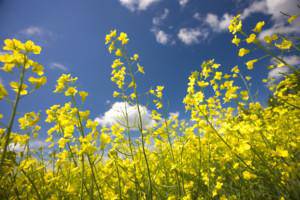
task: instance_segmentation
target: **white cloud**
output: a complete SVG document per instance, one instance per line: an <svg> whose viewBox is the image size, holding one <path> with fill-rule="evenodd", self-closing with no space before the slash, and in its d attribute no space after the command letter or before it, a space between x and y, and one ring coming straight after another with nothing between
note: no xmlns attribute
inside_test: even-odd
<svg viewBox="0 0 300 200"><path fill-rule="evenodd" d="M185 7L189 1L190 0L179 0L179 3L181 7Z"/></svg>
<svg viewBox="0 0 300 200"><path fill-rule="evenodd" d="M195 12L197 13L194 13L193 18L200 21L202 20L201 14L199 12Z"/></svg>
<svg viewBox="0 0 300 200"><path fill-rule="evenodd" d="M163 20L165 20L169 14L170 10L169 12L169 9L165 8L163 13L161 15L154 17L152 21L153 25L158 26L162 24Z"/></svg>
<svg viewBox="0 0 300 200"><path fill-rule="evenodd" d="M53 62L49 64L49 67L52 69L58 69L62 71L67 71L68 69L66 66L60 63L56 62Z"/></svg>
<svg viewBox="0 0 300 200"><path fill-rule="evenodd" d="M283 33L285 34L300 33L300 31L299 20L295 22L294 21L292 25L289 25L287 26L281 23L275 23L271 28L263 30L260 34L259 37L259 39L263 39L265 36L275 34L275 33L280 34L280 33L283 34Z"/></svg>
<svg viewBox="0 0 300 200"><path fill-rule="evenodd" d="M45 148L47 145L48 144L44 141L36 139L37 140L31 140L29 141L29 145L30 149L36 150L42 147ZM21 152L25 150L25 145L20 145L19 143L15 144L16 143L10 143L8 147L9 149L9 150L17 152Z"/></svg>
<svg viewBox="0 0 300 200"><path fill-rule="evenodd" d="M121 4L129 9L130 11L134 11L138 10L140 11L145 10L149 7L155 3L159 2L161 0L119 0Z"/></svg>
<svg viewBox="0 0 300 200"><path fill-rule="evenodd" d="M273 22L273 26L269 29L263 30L259 37L261 39L266 35L277 33L300 33L300 29L299 22L300 24L300 19L291 25L286 26L287 17L280 13L281 11L285 13L293 15L299 13L299 9L297 6L297 0L258 0L254 1L241 12L241 19L245 19L255 13L261 13L266 15L270 15ZM201 16L200 13L196 12L193 17L198 20L209 26L213 32L221 32L227 29L228 25L230 24L230 20L233 16L228 13L224 13L222 17L220 17L213 13L209 13L204 17Z"/></svg>
<svg viewBox="0 0 300 200"><path fill-rule="evenodd" d="M174 43L174 41L172 41L172 36L159 28L163 23L163 22L168 16L170 11L166 8L165 8L163 13L161 15L157 16L152 19L153 26L151 30L154 33L156 41L161 44L165 45L170 43Z"/></svg>
<svg viewBox="0 0 300 200"><path fill-rule="evenodd" d="M272 82L268 83L272 85L272 83L276 82L285 76L285 74L289 73L289 68L285 66L283 67L277 67L269 71L268 75L268 79L272 80L270 81Z"/></svg>
<svg viewBox="0 0 300 200"><path fill-rule="evenodd" d="M41 27L35 26L30 26L20 31L20 33L26 36L31 37L35 36L40 37L46 36L47 35L51 35L51 32L48 31Z"/></svg>
<svg viewBox="0 0 300 200"><path fill-rule="evenodd" d="M251 4L242 12L241 17L244 19L254 13L262 13L271 15L272 19L277 22L283 20L283 15L279 12L282 12L293 15L294 14L298 14L299 10L297 6L297 0L263 0L261 1L255 1Z"/></svg>
<svg viewBox="0 0 300 200"><path fill-rule="evenodd" d="M264 0L262 1L254 1L248 8L244 9L241 16L244 19L254 13L262 13L267 15L271 15L271 18L273 22L273 24L271 28L262 31L262 32L259 36L260 39L263 39L264 36L269 35L276 33L283 33L287 34L296 33L300 33L300 28L299 24L300 20L298 20L291 25L286 25L286 23L287 17L282 14L281 12L283 12L291 15L298 14L299 12L299 8L297 7L297 3L299 3L295 0Z"/></svg>
<svg viewBox="0 0 300 200"><path fill-rule="evenodd" d="M161 44L165 45L171 42L171 35L168 34L162 30L161 30L157 28L153 28L152 31L154 34L157 42Z"/></svg>
<svg viewBox="0 0 300 200"><path fill-rule="evenodd" d="M117 123L123 126L126 126L126 116L125 114L127 109L129 126L133 129L137 129L139 124L139 116L138 112L137 107L136 105L129 105L128 103L124 102L115 102L109 110L104 113L104 115L95 119L97 121L103 126L112 126L112 125ZM155 122L151 117L151 112L144 106L141 105L139 106L142 119L143 126L147 128L148 127L152 127L155 123ZM126 105L126 110L125 108Z"/></svg>
<svg viewBox="0 0 300 200"><path fill-rule="evenodd" d="M7 53L5 51L1 51L0 49L0 55L3 55Z"/></svg>
<svg viewBox="0 0 300 200"><path fill-rule="evenodd" d="M244 19L251 15L251 14L260 12L262 13L266 13L268 8L267 7L266 1L264 0L262 1L254 1L250 6L243 10L242 15L241 13L241 18ZM277 12L279 12L278 10Z"/></svg>
<svg viewBox="0 0 300 200"><path fill-rule="evenodd" d="M286 74L290 73L290 71L289 67L285 66L281 66L283 67L277 67L269 71L268 75L268 79L272 80L267 84L271 85L283 78ZM291 55L293 56L286 56L282 58L284 61L291 65L295 67L299 67L300 63L300 57L295 55ZM274 64L276 63L275 60L270 61Z"/></svg>
<svg viewBox="0 0 300 200"><path fill-rule="evenodd" d="M283 60L287 62L289 64L294 66L298 66L300 63L300 57L295 55L290 55L292 56L287 56L283 57Z"/></svg>
<svg viewBox="0 0 300 200"><path fill-rule="evenodd" d="M204 20L207 25L211 27L214 32L220 32L226 30L230 23L230 21L232 17L233 16L227 13L225 13L220 19L217 15L210 13L208 13L205 18Z"/></svg>
<svg viewBox="0 0 300 200"><path fill-rule="evenodd" d="M41 42L45 44L46 43L54 39L56 39L56 35L52 32L48 30L38 26L30 26L26 28L21 30L17 33L17 37L20 37L27 40L29 39L33 39L36 42Z"/></svg>
<svg viewBox="0 0 300 200"><path fill-rule="evenodd" d="M206 39L208 35L208 33L205 29L201 30L198 28L181 28L178 33L177 35L178 37L184 44L189 45L196 44L200 42L202 40Z"/></svg>

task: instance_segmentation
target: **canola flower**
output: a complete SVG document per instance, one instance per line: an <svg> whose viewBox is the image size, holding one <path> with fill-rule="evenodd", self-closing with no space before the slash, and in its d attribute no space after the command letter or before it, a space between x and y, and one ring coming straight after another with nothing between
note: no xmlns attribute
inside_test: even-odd
<svg viewBox="0 0 300 200"><path fill-rule="evenodd" d="M233 35L232 43L240 49L237 56L242 57L255 50L260 52L262 56L245 61L247 69L260 71L263 65L257 65L258 60L271 59L276 61L269 69L286 66L292 70L283 79L268 86L272 95L267 105L263 105L253 95L252 80L249 74L238 65L229 68L222 66L214 59L203 61L200 67L190 74L183 103L188 114L187 119L181 119L176 115L169 116L164 95L166 88L162 85L154 86L143 92L138 86L137 76L145 76L145 69L139 54L128 51L127 44L131 41L126 33L113 30L105 36L105 41L108 51L114 58L111 67L111 79L116 89L112 93L113 97L124 102L123 117L117 122L107 127L92 119L84 104L90 94L77 86L78 78L68 74L63 74L59 77L53 90L54 95L63 95L67 101L63 104L54 104L45 111L32 111L25 113L19 113L19 101L47 83L42 64L30 59L30 54L41 54L41 47L30 41L24 42L14 39L5 39L3 49L6 53L0 56L3 73L16 73L20 79L0 84L0 101L14 102L8 123L3 121L3 116L0 112L1 163L0 168L0 199L163 199L223 199L295 199L299 198L300 174L299 158L300 146L299 128L300 124L300 111L299 68L289 64L276 53L279 49L281 53L289 53L291 49L298 51L293 37L274 34L265 36L264 41L258 40L258 35L263 29L265 22L258 22L254 29L247 33L242 30L242 22L239 15L231 20L229 30ZM32 149L30 144L41 134L41 129L46 131L45 145L39 149ZM151 111L152 126L145 125L142 117L146 103ZM129 113L132 107L139 111L135 124L131 123ZM297 17L292 15L287 22L292 23ZM42 125L42 120L47 124L47 131ZM144 103L144 94L149 101Z"/></svg>

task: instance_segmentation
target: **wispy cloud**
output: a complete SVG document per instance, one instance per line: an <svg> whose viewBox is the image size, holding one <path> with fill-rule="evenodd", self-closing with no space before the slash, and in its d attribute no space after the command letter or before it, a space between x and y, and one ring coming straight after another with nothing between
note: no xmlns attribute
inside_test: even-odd
<svg viewBox="0 0 300 200"><path fill-rule="evenodd" d="M189 2L189 0L178 0L179 3L181 7L185 7Z"/></svg>
<svg viewBox="0 0 300 200"><path fill-rule="evenodd" d="M163 21L167 18L170 12L169 9L165 8L162 14L157 16L152 19L152 21L153 25L157 26L161 25Z"/></svg>
<svg viewBox="0 0 300 200"><path fill-rule="evenodd" d="M284 66L280 66L282 67L277 67L269 71L268 76L269 81L268 85L272 85L280 80L287 74L291 72L289 68L290 67ZM286 56L282 58L284 61L293 66L298 68L300 64L300 57L295 55L290 55L292 56ZM274 60L272 60L271 62L272 64L276 64L278 63Z"/></svg>
<svg viewBox="0 0 300 200"><path fill-rule="evenodd" d="M17 34L17 36L23 38L27 40L29 39L33 39L40 42L47 43L50 41L54 40L56 37L56 35L51 31L39 26L30 26L20 30Z"/></svg>
<svg viewBox="0 0 300 200"><path fill-rule="evenodd" d="M169 44L171 41L171 35L167 34L166 32L157 28L154 28L151 30L154 34L157 42L164 45Z"/></svg>
<svg viewBox="0 0 300 200"><path fill-rule="evenodd" d="M151 31L154 35L157 42L163 45L172 44L174 44L175 41L172 40L172 35L167 33L166 31L162 30L162 28L160 28L163 24L165 20L168 16L170 12L169 9L165 8L162 14L158 15L152 19L153 28L152 26Z"/></svg>
<svg viewBox="0 0 300 200"><path fill-rule="evenodd" d="M229 27L230 21L233 16L227 13L225 13L220 19L217 15L210 13L208 13L205 18L205 23L209 26L211 27L214 32L219 32L227 30L228 25Z"/></svg>
<svg viewBox="0 0 300 200"><path fill-rule="evenodd" d="M177 35L180 41L181 40L184 44L189 45L197 44L201 41L206 39L208 35L208 33L205 29L195 28L181 28L178 33Z"/></svg>
<svg viewBox="0 0 300 200"><path fill-rule="evenodd" d="M56 62L53 62L49 64L50 69L57 69L63 71L68 71L68 68L64 65L60 63Z"/></svg>
<svg viewBox="0 0 300 200"><path fill-rule="evenodd" d="M162 0L119 0L120 3L131 11L133 12L134 11L140 11L147 10L149 7L158 2Z"/></svg>

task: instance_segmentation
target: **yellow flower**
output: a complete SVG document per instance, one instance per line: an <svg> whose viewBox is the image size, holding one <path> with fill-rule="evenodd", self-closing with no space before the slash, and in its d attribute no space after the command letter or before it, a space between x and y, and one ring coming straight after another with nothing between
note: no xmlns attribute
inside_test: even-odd
<svg viewBox="0 0 300 200"><path fill-rule="evenodd" d="M299 17L297 15L293 15L288 18L288 23L290 23L290 24Z"/></svg>
<svg viewBox="0 0 300 200"><path fill-rule="evenodd" d="M120 40L122 45L123 45L127 44L129 40L127 34L123 32L121 32L118 38L119 42Z"/></svg>
<svg viewBox="0 0 300 200"><path fill-rule="evenodd" d="M276 155L278 155L280 157L287 158L289 155L288 151L280 147L276 147Z"/></svg>
<svg viewBox="0 0 300 200"><path fill-rule="evenodd" d="M117 49L115 53L116 56L121 57L123 55L121 49Z"/></svg>
<svg viewBox="0 0 300 200"><path fill-rule="evenodd" d="M8 93L6 89L5 88L1 82L0 85L0 100L2 100L6 95L7 97Z"/></svg>
<svg viewBox="0 0 300 200"><path fill-rule="evenodd" d="M77 92L77 89L74 87L69 87L65 92L65 96L75 96Z"/></svg>
<svg viewBox="0 0 300 200"><path fill-rule="evenodd" d="M84 91L80 91L79 94L80 98L81 97L83 103L85 101L87 96L88 96L88 92Z"/></svg>
<svg viewBox="0 0 300 200"><path fill-rule="evenodd" d="M132 100L136 99L136 95L137 94L133 93L131 95L130 93L130 97Z"/></svg>
<svg viewBox="0 0 300 200"><path fill-rule="evenodd" d="M158 98L162 98L163 93L162 92L164 88L164 86L157 86L155 92L156 90L156 97Z"/></svg>
<svg viewBox="0 0 300 200"><path fill-rule="evenodd" d="M231 72L235 73L239 73L240 71L237 65L235 66L231 69Z"/></svg>
<svg viewBox="0 0 300 200"><path fill-rule="evenodd" d="M35 62L33 63L32 64L32 71L38 75L41 76L44 74L44 67L40 64Z"/></svg>
<svg viewBox="0 0 300 200"><path fill-rule="evenodd" d="M265 24L265 22L263 21L259 21L261 22L258 22L253 30L253 31L257 33L261 32L262 28Z"/></svg>
<svg viewBox="0 0 300 200"><path fill-rule="evenodd" d="M33 41L29 40L25 42L24 46L26 51L28 52L32 52L34 54L40 54L41 50L41 47L37 45L35 45L35 43Z"/></svg>
<svg viewBox="0 0 300 200"><path fill-rule="evenodd" d="M198 81L197 83L199 87L206 87L210 84L208 82L202 81Z"/></svg>
<svg viewBox="0 0 300 200"><path fill-rule="evenodd" d="M137 64L138 70L139 72L143 74L145 74L144 69L139 63Z"/></svg>
<svg viewBox="0 0 300 200"><path fill-rule="evenodd" d="M237 46L238 46L241 40L236 36L238 35L234 35L234 38L232 39L232 43L236 45Z"/></svg>
<svg viewBox="0 0 300 200"><path fill-rule="evenodd" d="M19 90L19 83L17 82L10 82L10 85L14 92L15 90L16 94ZM23 83L20 89L21 89L20 94L21 95L26 95L28 93L26 89L28 87L27 85Z"/></svg>
<svg viewBox="0 0 300 200"><path fill-rule="evenodd" d="M4 45L3 50L10 51L19 51L17 52L24 50L25 50L24 44L20 41L16 39L8 39L4 40L5 47Z"/></svg>
<svg viewBox="0 0 300 200"><path fill-rule="evenodd" d="M105 146L110 143L111 139L111 138L108 134L104 133L102 133L100 137L101 147L101 149L104 149Z"/></svg>
<svg viewBox="0 0 300 200"><path fill-rule="evenodd" d="M251 60L247 62L246 63L248 69L251 70L252 70L254 66L254 62L255 63L259 60L256 59L252 59L254 60Z"/></svg>
<svg viewBox="0 0 300 200"><path fill-rule="evenodd" d="M292 41L285 39L284 38L280 44L277 44L276 42L275 46L280 49L285 50L290 49L291 48L293 44Z"/></svg>
<svg viewBox="0 0 300 200"><path fill-rule="evenodd" d="M151 115L152 119L158 121L162 120L161 119L161 114L159 114L156 110L152 110Z"/></svg>
<svg viewBox="0 0 300 200"><path fill-rule="evenodd" d="M246 91L242 91L240 92L242 100L243 100L247 101L249 98L249 96L248 91L244 90Z"/></svg>
<svg viewBox="0 0 300 200"><path fill-rule="evenodd" d="M240 15L235 16L233 19L230 20L230 25L228 27L229 31L233 34L235 34L240 31L242 30L242 21L240 19Z"/></svg>
<svg viewBox="0 0 300 200"><path fill-rule="evenodd" d="M241 57L242 57L249 53L250 51L250 50L243 48L242 47L239 51L238 55Z"/></svg>
<svg viewBox="0 0 300 200"><path fill-rule="evenodd" d="M15 64L11 63L4 63L3 67L1 69L5 72L11 72L15 66Z"/></svg>
<svg viewBox="0 0 300 200"><path fill-rule="evenodd" d="M277 34L274 34L271 36L268 35L264 37L264 41L269 44L278 39L278 38Z"/></svg>
<svg viewBox="0 0 300 200"><path fill-rule="evenodd" d="M68 140L64 138L60 138L58 141L58 144L59 148L64 148L65 146L68 141Z"/></svg>
<svg viewBox="0 0 300 200"><path fill-rule="evenodd" d="M244 171L243 174L244 179L248 180L256 178L256 175L251 173L248 171Z"/></svg>
<svg viewBox="0 0 300 200"><path fill-rule="evenodd" d="M41 86L46 84L47 80L48 79L44 76L39 78L31 77L27 80L32 84L35 85L36 90L37 89L41 87Z"/></svg>
<svg viewBox="0 0 300 200"><path fill-rule="evenodd" d="M247 37L246 41L248 44L253 43L256 39L256 35L252 33L253 34L250 34L248 38Z"/></svg>
<svg viewBox="0 0 300 200"><path fill-rule="evenodd" d="M55 93L59 92L63 92L69 83L74 83L77 79L77 77L71 77L71 74L62 74L57 80L57 84L55 89L54 92Z"/></svg>
<svg viewBox="0 0 300 200"><path fill-rule="evenodd" d="M138 54L134 54L132 58L133 61L137 61L139 59L139 55Z"/></svg>
<svg viewBox="0 0 300 200"><path fill-rule="evenodd" d="M106 35L105 40L105 44L107 44L111 42L112 38L116 37L117 33L118 32L114 29L115 30L111 30L109 34Z"/></svg>
<svg viewBox="0 0 300 200"><path fill-rule="evenodd" d="M125 63L122 63L120 59L115 59L113 62L112 66L111 64L112 69L118 68L118 67L123 65Z"/></svg>
<svg viewBox="0 0 300 200"><path fill-rule="evenodd" d="M113 97L115 98L119 96L119 92L115 91L113 93Z"/></svg>
<svg viewBox="0 0 300 200"><path fill-rule="evenodd" d="M22 117L18 119L20 129L24 130L25 129L30 128L28 127L32 127L37 124L40 119L40 117L39 113L37 114L34 112L31 112L27 113Z"/></svg>
<svg viewBox="0 0 300 200"><path fill-rule="evenodd" d="M216 72L214 78L216 80L221 80L222 76L222 72Z"/></svg>
<svg viewBox="0 0 300 200"><path fill-rule="evenodd" d="M5 39L4 41L5 47L4 45L3 50L10 51L11 51L15 50L15 46L13 40L9 39Z"/></svg>

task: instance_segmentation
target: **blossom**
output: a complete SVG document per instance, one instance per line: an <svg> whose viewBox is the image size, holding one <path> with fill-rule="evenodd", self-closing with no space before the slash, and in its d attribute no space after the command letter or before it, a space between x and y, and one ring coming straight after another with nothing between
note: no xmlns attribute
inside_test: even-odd
<svg viewBox="0 0 300 200"><path fill-rule="evenodd" d="M247 37L246 41L248 44L253 43L256 39L256 35L252 33L253 34L250 34L248 38Z"/></svg>
<svg viewBox="0 0 300 200"><path fill-rule="evenodd" d="M249 70L252 70L254 65L254 62L255 64L258 60L259 59L255 59L251 60L250 59L247 63L246 61L246 65Z"/></svg>
<svg viewBox="0 0 300 200"><path fill-rule="evenodd" d="M14 92L15 91L17 94L18 92L20 87L20 94L20 95L24 95L28 94L28 91L26 89L28 86L27 85L23 83L21 86L22 87L18 86L21 85L17 82L13 82L15 81L11 82L10 81L10 85Z"/></svg>
<svg viewBox="0 0 300 200"><path fill-rule="evenodd" d="M243 48L241 48L238 53L239 56L242 57L249 53L250 51L250 50Z"/></svg>
<svg viewBox="0 0 300 200"><path fill-rule="evenodd" d="M6 89L5 88L1 82L0 84L0 100L1 100L8 95L8 93Z"/></svg>
<svg viewBox="0 0 300 200"><path fill-rule="evenodd" d="M48 79L44 76L40 77L41 78L36 78L31 76L31 78L30 76L28 80L31 84L35 85L35 87L36 89L41 87L41 86L46 84L47 80Z"/></svg>
<svg viewBox="0 0 300 200"><path fill-rule="evenodd" d="M254 32L259 33L261 32L262 28L265 24L265 22L263 21L259 21L261 22L258 22L253 30Z"/></svg>
<svg viewBox="0 0 300 200"><path fill-rule="evenodd" d="M281 43L278 44L277 42L275 45L276 47L283 50L286 50L291 48L293 44L292 41L285 39L283 39Z"/></svg>
<svg viewBox="0 0 300 200"><path fill-rule="evenodd" d="M127 34L123 32L121 32L118 38L119 42L120 40L122 45L123 45L127 44L129 40Z"/></svg>
<svg viewBox="0 0 300 200"><path fill-rule="evenodd" d="M236 47L237 45L238 47L241 40L236 36L238 35L234 35L234 38L232 39L232 43L236 45Z"/></svg>
<svg viewBox="0 0 300 200"><path fill-rule="evenodd" d="M229 32L233 33L231 34L236 34L238 32L242 30L242 21L240 19L240 15L238 15L234 17L230 20L230 25L228 26Z"/></svg>
<svg viewBox="0 0 300 200"><path fill-rule="evenodd" d="M288 19L288 23L290 23L290 24L298 18L300 16L294 15L290 16Z"/></svg>

